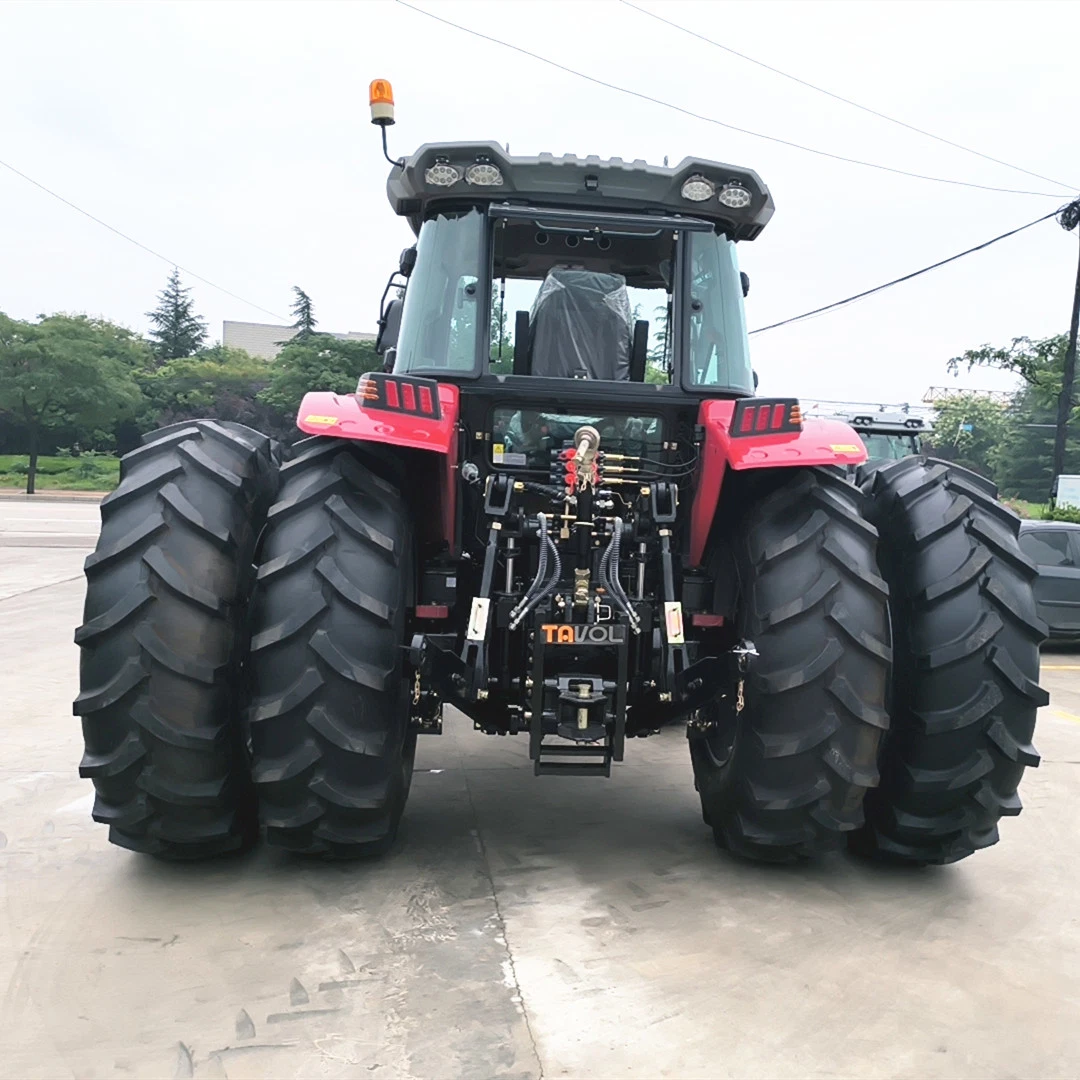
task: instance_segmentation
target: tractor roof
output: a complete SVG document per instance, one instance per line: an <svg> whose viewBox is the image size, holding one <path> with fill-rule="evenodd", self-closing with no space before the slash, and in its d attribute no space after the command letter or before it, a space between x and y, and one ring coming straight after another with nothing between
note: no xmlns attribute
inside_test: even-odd
<svg viewBox="0 0 1080 1080"><path fill-rule="evenodd" d="M513 157L493 142L426 144L391 172L387 184L388 198L396 214L408 218L414 232L439 206L509 202L520 204L564 208L680 214L714 222L735 240L752 240L770 219L775 206L769 191L754 171L704 159L686 158L673 168L653 166L641 161L544 154L533 157ZM713 183L717 192L732 183L750 192L749 206L733 209L722 204L715 194L699 202L683 197L682 186L691 178L700 176ZM464 177L467 167L481 162L497 167L503 183L489 186L469 184ZM452 165L460 178L446 187L430 183L425 174L437 164Z"/></svg>

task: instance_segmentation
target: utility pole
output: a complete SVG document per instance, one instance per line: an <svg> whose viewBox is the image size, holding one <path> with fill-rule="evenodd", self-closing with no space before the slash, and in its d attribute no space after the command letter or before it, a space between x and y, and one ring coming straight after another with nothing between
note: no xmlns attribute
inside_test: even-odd
<svg viewBox="0 0 1080 1080"><path fill-rule="evenodd" d="M1077 350L1078 324L1080 324L1080 259L1078 259L1077 277L1075 286L1068 343L1065 357L1062 389L1059 397L1051 482L1051 498L1058 477L1064 470L1068 422L1074 404L1073 395ZM1058 216L1059 223L1067 231L1074 231L1080 223L1080 197L1064 207Z"/></svg>

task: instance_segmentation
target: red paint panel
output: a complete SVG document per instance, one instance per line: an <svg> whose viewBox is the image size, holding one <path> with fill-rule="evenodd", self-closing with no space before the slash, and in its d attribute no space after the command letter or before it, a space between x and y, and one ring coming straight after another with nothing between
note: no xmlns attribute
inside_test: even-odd
<svg viewBox="0 0 1080 1080"><path fill-rule="evenodd" d="M441 419L380 409L377 403L364 403L353 394L341 395L325 392L311 392L305 395L298 413L297 424L302 431L314 435L326 435L430 450L446 454L456 445L455 429L458 413L458 388L452 385L440 384L438 389L443 415Z"/></svg>
<svg viewBox="0 0 1080 1080"><path fill-rule="evenodd" d="M827 465L856 465L864 462L868 457L860 439L851 427L839 421L813 418L805 420L801 431L732 437L730 428L735 408L734 400L707 400L699 408L698 422L705 431L690 519L689 565L701 565L727 468L736 470ZM747 408L739 428L746 428L747 416L754 417L754 410ZM772 408L761 408L759 412L769 417Z"/></svg>
<svg viewBox="0 0 1080 1080"><path fill-rule="evenodd" d="M454 549L457 483L458 445L456 429L459 407L459 388L450 384L438 384L438 397L442 414L441 418L390 411L362 401L354 394L344 395L318 391L306 394L298 411L297 426L307 434L359 440L431 451L442 455L443 461L440 489L439 515L442 537Z"/></svg>

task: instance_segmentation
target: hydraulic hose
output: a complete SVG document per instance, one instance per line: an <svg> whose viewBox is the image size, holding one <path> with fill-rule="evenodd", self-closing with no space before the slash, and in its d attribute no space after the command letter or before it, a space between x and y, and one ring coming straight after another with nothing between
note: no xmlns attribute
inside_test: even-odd
<svg viewBox="0 0 1080 1080"><path fill-rule="evenodd" d="M632 607L619 577L619 563L621 551L621 541L623 522L620 517L616 517L614 524L613 547L609 563L607 575L611 593L617 597L620 606L626 614L635 633L637 633L640 625L640 617Z"/></svg>
<svg viewBox="0 0 1080 1080"><path fill-rule="evenodd" d="M550 548L554 565L553 573L540 592L531 597L527 595L521 606L512 613L509 628L514 630L530 611L537 606L553 593L557 587L562 573L562 566L558 548L552 540L545 526L542 531L542 540L547 545L543 550L546 557L546 548Z"/></svg>
<svg viewBox="0 0 1080 1080"><path fill-rule="evenodd" d="M635 632L639 621L637 614L631 607L618 577L619 554L621 543L622 519L616 517L613 533L602 558L599 570L600 582L617 607L625 614Z"/></svg>
<svg viewBox="0 0 1080 1080"><path fill-rule="evenodd" d="M542 590L547 569L548 553L548 534L547 519L545 513L539 513L538 517L540 538L540 546L537 570L534 578L521 601L511 612L509 628L514 629L520 622L527 610L530 602Z"/></svg>

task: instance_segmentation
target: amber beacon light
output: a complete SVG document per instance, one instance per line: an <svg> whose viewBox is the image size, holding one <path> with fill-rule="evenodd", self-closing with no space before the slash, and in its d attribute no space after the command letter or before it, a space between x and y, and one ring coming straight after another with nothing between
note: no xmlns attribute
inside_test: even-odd
<svg viewBox="0 0 1080 1080"><path fill-rule="evenodd" d="M392 87L390 81L383 79L375 79L370 83L369 92L369 99L372 123L385 127L394 124L394 104Z"/></svg>

